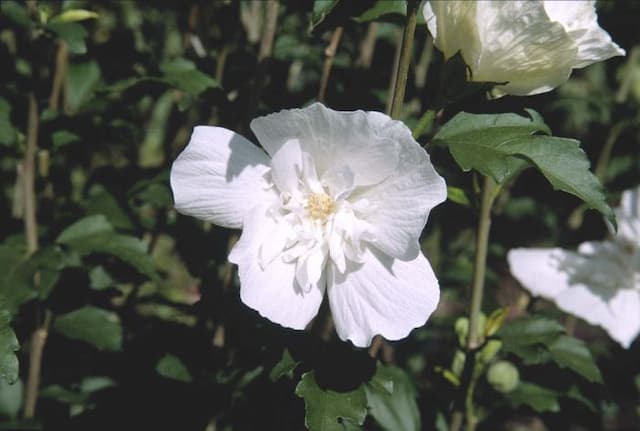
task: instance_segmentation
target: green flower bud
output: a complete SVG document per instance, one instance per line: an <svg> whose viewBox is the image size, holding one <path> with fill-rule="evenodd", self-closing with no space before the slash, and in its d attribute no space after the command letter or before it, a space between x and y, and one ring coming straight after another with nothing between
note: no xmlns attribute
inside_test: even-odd
<svg viewBox="0 0 640 431"><path fill-rule="evenodd" d="M499 361L491 365L487 373L487 380L496 391L503 393L507 393L512 391L519 385L519 373L517 368L509 361Z"/></svg>

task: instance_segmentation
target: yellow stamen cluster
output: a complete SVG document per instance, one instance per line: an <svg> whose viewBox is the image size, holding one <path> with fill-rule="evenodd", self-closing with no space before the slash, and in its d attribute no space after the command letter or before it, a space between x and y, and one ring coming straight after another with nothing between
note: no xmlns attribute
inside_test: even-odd
<svg viewBox="0 0 640 431"><path fill-rule="evenodd" d="M308 197L306 208L309 215L313 220L324 221L328 218L327 217L333 213L335 209L335 203L332 198L327 195L323 193L313 193Z"/></svg>

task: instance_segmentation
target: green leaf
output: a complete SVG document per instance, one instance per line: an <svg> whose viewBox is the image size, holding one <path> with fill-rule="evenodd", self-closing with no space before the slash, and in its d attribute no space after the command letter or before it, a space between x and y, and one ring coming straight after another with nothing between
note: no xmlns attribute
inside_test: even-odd
<svg viewBox="0 0 640 431"><path fill-rule="evenodd" d="M65 107L71 111L75 112L91 99L99 84L101 77L101 72L98 64L94 61L79 63L73 63L69 64L65 83Z"/></svg>
<svg viewBox="0 0 640 431"><path fill-rule="evenodd" d="M0 2L0 11L3 15L7 17L16 24L23 27L29 28L32 26L32 22L26 9L24 5L19 2L11 0L4 0Z"/></svg>
<svg viewBox="0 0 640 431"><path fill-rule="evenodd" d="M342 420L348 420L358 425L363 425L367 412L367 403L365 391L363 386L348 392L339 392L323 389L318 386L312 371L303 375L295 390L296 395L304 399L305 403L305 424L310 431L344 431Z"/></svg>
<svg viewBox="0 0 640 431"><path fill-rule="evenodd" d="M7 384L14 384L18 378L18 370L19 368L18 359L15 353L19 348L19 344L16 335L9 325L10 321L10 316L8 312L2 311L0 314L0 380L4 380Z"/></svg>
<svg viewBox="0 0 640 431"><path fill-rule="evenodd" d="M451 201L460 205L466 206L470 206L470 202L463 189L451 186L447 186L447 199Z"/></svg>
<svg viewBox="0 0 640 431"><path fill-rule="evenodd" d="M85 40L88 34L83 26L75 22L50 22L46 27L54 33L68 45L69 52L76 54L83 54L87 52Z"/></svg>
<svg viewBox="0 0 640 431"><path fill-rule="evenodd" d="M532 383L521 382L514 391L508 393L507 398L510 403L514 408L523 405L527 405L539 413L546 412L558 412L560 408L558 401L558 394L554 391L542 387Z"/></svg>
<svg viewBox="0 0 640 431"><path fill-rule="evenodd" d="M269 374L269 377L272 382L274 382L285 376L292 378L293 374L293 370L298 366L300 362L294 360L290 353L289 353L288 349L284 349L282 356L280 360L272 369Z"/></svg>
<svg viewBox="0 0 640 431"><path fill-rule="evenodd" d="M51 19L50 23L63 22L74 22L98 18L99 15L95 12L83 9L73 9L65 11Z"/></svg>
<svg viewBox="0 0 640 431"><path fill-rule="evenodd" d="M59 148L81 140L80 136L68 131L64 130L60 130L52 133L51 138L54 150Z"/></svg>
<svg viewBox="0 0 640 431"><path fill-rule="evenodd" d="M420 415L416 400L416 390L407 374L399 368L390 366L379 365L374 380L380 373L384 379L390 378L392 392L386 391L390 384L386 384L384 390L380 390L378 385L370 384L365 385L365 389L370 413L384 430L393 431L416 431L421 429L421 422Z"/></svg>
<svg viewBox="0 0 640 431"><path fill-rule="evenodd" d="M113 228L104 215L100 214L86 217L75 223L63 231L58 237L56 241L69 247L81 255L85 255L93 253L105 253L116 257L133 267L141 273L153 279L157 279L158 275L152 258L147 252L147 245L136 237L113 233Z"/></svg>
<svg viewBox="0 0 640 431"><path fill-rule="evenodd" d="M121 208L115 197L104 188L100 186L96 186L91 189L88 197L83 204L83 206L88 215L96 215L100 214L104 215L112 226L117 229L130 230L135 227L126 212Z"/></svg>
<svg viewBox="0 0 640 431"><path fill-rule="evenodd" d="M310 30L312 30L324 21L324 20L335 7L336 7L340 0L315 0L313 6L313 10L311 16L310 26Z"/></svg>
<svg viewBox="0 0 640 431"><path fill-rule="evenodd" d="M503 183L529 164L533 165L541 172L554 188L574 195L582 200L589 206L599 211L613 223L615 223L613 212L606 203L600 182L589 170L589 161L576 140L548 136L551 132L539 115L534 110L528 110L529 118L513 114L471 114L463 112L457 115L442 127L434 139L447 145L459 166L466 171L473 169L492 177L497 183Z"/></svg>
<svg viewBox="0 0 640 431"><path fill-rule="evenodd" d="M551 355L551 359L559 366L565 368L569 368L592 382L603 383L602 376L589 350L583 342L571 336L563 335L554 340L548 347Z"/></svg>
<svg viewBox="0 0 640 431"><path fill-rule="evenodd" d="M15 130L10 121L11 107L8 101L0 96L0 145L7 146L13 145L15 143L17 134Z"/></svg>
<svg viewBox="0 0 640 431"><path fill-rule="evenodd" d="M56 318L54 322L54 329L61 334L69 338L79 340L90 344L101 350L117 351L121 350L122 344L122 329L119 317L116 314L103 309L91 306L87 306L63 315Z"/></svg>
<svg viewBox="0 0 640 431"><path fill-rule="evenodd" d="M183 382L192 382L192 377L187 368L179 358L170 354L165 354L158 362L155 369L162 376L171 379Z"/></svg>
<svg viewBox="0 0 640 431"><path fill-rule="evenodd" d="M505 323L496 334L503 341L505 349L512 345L529 345L539 343L550 343L556 339L565 332L564 327L554 320L538 316L528 316L523 318Z"/></svg>
<svg viewBox="0 0 640 431"><path fill-rule="evenodd" d="M82 404L86 402L88 398L88 394L86 394L70 390L59 385L55 384L41 389L39 395L44 398L52 399L65 404Z"/></svg>
<svg viewBox="0 0 640 431"><path fill-rule="evenodd" d="M95 290L103 290L110 287L115 283L111 277L105 270L102 266L98 266L89 271L90 287Z"/></svg>
<svg viewBox="0 0 640 431"><path fill-rule="evenodd" d="M178 103L179 108L183 110L198 96L204 91L210 88L220 88L219 82L210 76L198 70L193 62L183 58L179 58L160 66L164 75L163 79L171 85L187 93Z"/></svg>
<svg viewBox="0 0 640 431"><path fill-rule="evenodd" d="M17 417L22 407L24 395L24 386L22 380L18 379L15 383L11 384L7 383L6 381L0 380L0 415L7 416L13 419Z"/></svg>
<svg viewBox="0 0 640 431"><path fill-rule="evenodd" d="M360 23L380 20L380 18L389 15L393 15L406 16L407 12L407 0L376 0L373 6L357 17L353 18L355 21Z"/></svg>

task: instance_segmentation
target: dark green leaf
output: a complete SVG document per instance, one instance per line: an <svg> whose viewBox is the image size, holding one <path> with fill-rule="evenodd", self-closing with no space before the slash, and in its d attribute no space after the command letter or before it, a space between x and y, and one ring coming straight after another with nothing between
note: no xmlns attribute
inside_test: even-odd
<svg viewBox="0 0 640 431"><path fill-rule="evenodd" d="M368 383L365 387L369 410L371 414L383 429L389 431L406 431L421 430L421 424L420 415L416 399L416 391L408 375L402 370L396 367L379 365L376 375L381 374L386 378L391 377L392 394L386 390L390 385L385 385L385 390L380 390L374 385Z"/></svg>
<svg viewBox="0 0 640 431"><path fill-rule="evenodd" d="M538 412L558 412L560 408L558 401L558 394L553 391L531 383L521 382L516 389L506 395L509 402L515 407L526 405Z"/></svg>
<svg viewBox="0 0 640 431"><path fill-rule="evenodd" d="M358 425L363 425L367 412L367 403L365 391L362 386L352 391L346 392L339 392L323 389L318 386L312 371L303 375L295 390L296 395L304 399L305 403L305 424L310 431L344 431L342 420L349 420Z"/></svg>
<svg viewBox="0 0 640 431"><path fill-rule="evenodd" d="M89 196L84 203L84 208L88 215L96 215L100 214L104 215L110 224L117 229L130 230L134 228L133 224L127 214L120 206L118 202L112 194L102 187L95 187L90 191Z"/></svg>
<svg viewBox="0 0 640 431"><path fill-rule="evenodd" d="M12 125L10 121L11 107L8 101L0 96L0 145L9 146L14 144L16 140L16 132Z"/></svg>
<svg viewBox="0 0 640 431"><path fill-rule="evenodd" d="M74 223L68 227L57 237L56 242L63 244L71 244L75 242L80 242L88 238L97 234L111 233L114 229L105 216L101 214L97 214L86 217Z"/></svg>
<svg viewBox="0 0 640 431"><path fill-rule="evenodd" d="M76 54L83 54L87 52L85 40L88 34L83 26L75 22L52 22L47 25L47 28L56 34L61 39L66 42L69 52Z"/></svg>
<svg viewBox="0 0 640 431"><path fill-rule="evenodd" d="M113 285L114 282L110 275L106 272L102 266L99 266L92 269L89 273L90 283L90 287L95 290L103 290L108 288Z"/></svg>
<svg viewBox="0 0 640 431"><path fill-rule="evenodd" d="M66 337L86 342L101 350L120 351L122 344L122 329L119 318L116 314L103 309L91 306L87 306L63 315L56 318L54 322L54 329Z"/></svg>
<svg viewBox="0 0 640 431"><path fill-rule="evenodd" d="M314 2L310 25L310 30L312 30L320 24L335 7L336 7L340 0L315 0Z"/></svg>
<svg viewBox="0 0 640 431"><path fill-rule="evenodd" d="M9 312L3 311L0 314L0 379L7 383L12 384L16 382L18 378L18 370L19 366L17 357L15 353L19 348L19 344L15 334L11 327L9 326L10 320Z"/></svg>
<svg viewBox="0 0 640 431"><path fill-rule="evenodd" d="M300 362L295 361L287 349L285 349L280 360L272 369L269 374L270 381L276 381L285 376L292 377L293 371L297 366Z"/></svg>
<svg viewBox="0 0 640 431"><path fill-rule="evenodd" d="M65 84L65 107L74 113L76 111L92 98L100 82L101 76L101 71L98 65L95 61L80 63L73 63L69 64Z"/></svg>
<svg viewBox="0 0 640 431"><path fill-rule="evenodd" d="M52 399L65 404L82 404L86 402L88 398L88 394L86 394L70 390L56 384L41 389L39 395L44 398Z"/></svg>
<svg viewBox="0 0 640 431"><path fill-rule="evenodd" d="M354 18L355 21L360 23L379 20L383 17L390 15L406 16L407 12L407 0L376 0L373 6L357 17Z"/></svg>
<svg viewBox="0 0 640 431"><path fill-rule="evenodd" d="M162 376L171 379L183 382L192 382L192 377L187 368L179 358L171 354L167 354L158 361L156 367L156 371Z"/></svg>
<svg viewBox="0 0 640 431"><path fill-rule="evenodd" d="M19 2L11 0L4 0L0 2L0 11L3 15L8 17L12 21L20 26L28 28L32 27L32 23L25 6Z"/></svg>
<svg viewBox="0 0 640 431"><path fill-rule="evenodd" d="M517 320L506 322L496 334L504 343L503 348L508 348L509 345L529 345L539 343L550 343L556 339L565 332L564 327L554 320L538 316L529 316Z"/></svg>
<svg viewBox="0 0 640 431"><path fill-rule="evenodd" d="M581 199L589 206L599 211L613 223L615 222L613 211L606 203L600 182L589 170L589 161L580 147L579 142L574 140L549 136L550 130L535 111L528 110L529 118L513 114L478 114L460 113L446 123L434 139L446 143L457 163L466 171L473 169L492 177L499 183L504 182L525 167L527 162L536 167L543 174L553 187L571 194Z"/></svg>
<svg viewBox="0 0 640 431"><path fill-rule="evenodd" d="M60 130L52 133L51 138L54 149L58 149L69 144L80 141L81 140L80 136L68 131L64 130Z"/></svg>
<svg viewBox="0 0 640 431"><path fill-rule="evenodd" d="M552 360L559 366L565 368L569 368L592 382L603 383L602 376L589 350L583 342L573 337L562 335L548 345Z"/></svg>

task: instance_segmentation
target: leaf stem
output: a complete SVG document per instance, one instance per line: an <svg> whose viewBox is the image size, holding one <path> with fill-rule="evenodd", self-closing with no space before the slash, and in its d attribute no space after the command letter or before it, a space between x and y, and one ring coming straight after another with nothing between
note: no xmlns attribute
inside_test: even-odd
<svg viewBox="0 0 640 431"><path fill-rule="evenodd" d="M322 73L319 90L317 98L319 102L324 102L326 92L330 73L338 45L344 30L343 26L337 26L333 32L329 43L324 52L325 56Z"/></svg>
<svg viewBox="0 0 640 431"><path fill-rule="evenodd" d="M22 176L23 184L24 211L23 216L27 250L30 255L38 249L38 240L36 212L35 183L35 159L36 155L39 121L38 106L34 95L30 93L28 104L28 120L26 138L26 149L22 165L23 169Z"/></svg>
<svg viewBox="0 0 640 431"><path fill-rule="evenodd" d="M398 65L398 70L395 82L392 101L390 109L390 116L395 119L398 119L401 113L412 55L414 38L417 19L418 1L414 0L409 0L407 6L407 13Z"/></svg>

